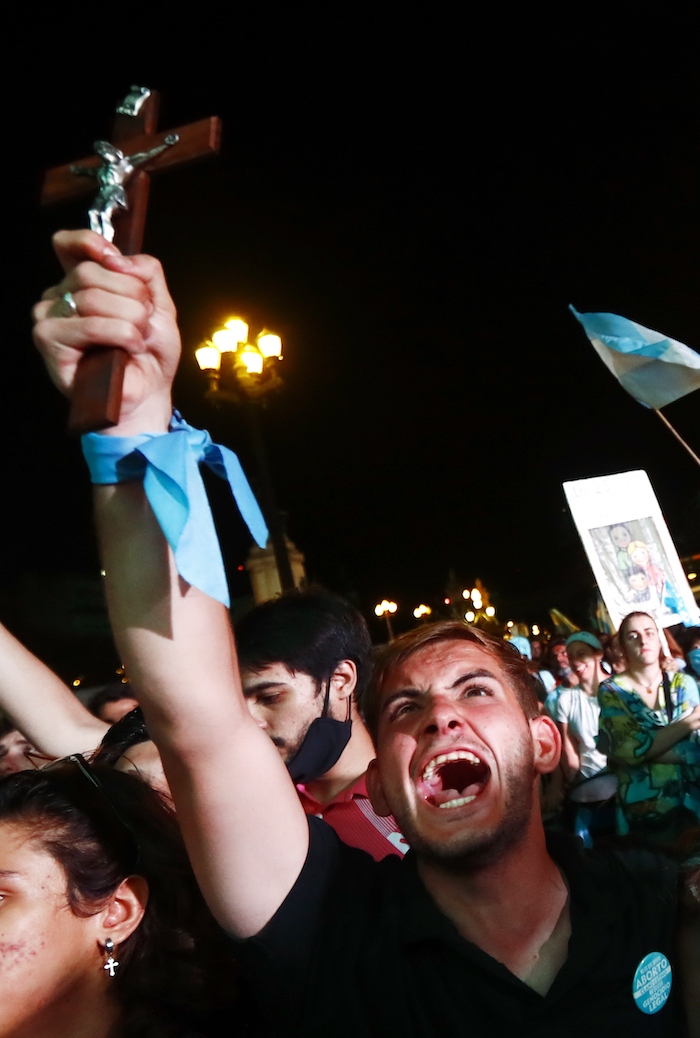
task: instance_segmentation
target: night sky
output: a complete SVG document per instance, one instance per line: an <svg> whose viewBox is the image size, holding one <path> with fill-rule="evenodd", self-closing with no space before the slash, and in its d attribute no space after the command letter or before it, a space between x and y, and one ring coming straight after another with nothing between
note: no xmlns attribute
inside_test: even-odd
<svg viewBox="0 0 700 1038"><path fill-rule="evenodd" d="M355 600L382 638L371 607L385 596L398 601L397 627L411 626L414 605L442 601L451 568L465 584L480 576L503 618L543 622L554 605L584 625L593 580L561 490L562 481L640 468L647 470L680 553L700 552L700 471L655 415L629 397L608 372L566 308L617 312L700 349L697 172L699 94L694 7L675 4L672 23L660 4L621 5L617 24L591 6L567 7L569 22L554 25L531 9L516 22L508 7L435 14L426 5L386 5L382 14L353 15L350 8L299 15L262 3L215 18L205 5L185 21L149 25L120 7L119 31L86 12L83 27L28 28L12 40L28 80L8 92L5 131L14 185L3 206L10 235L4 313L12 320L0 388L6 429L4 591L26 572L97 572L88 483L78 449L64 434L66 406L48 382L31 345L29 309L44 287L59 279L48 241L52 230L84 221L85 205L40 213L38 192L42 169L88 155L94 139L109 136L113 108L134 82L162 90L162 129L218 113L224 124L221 157L153 180L145 248L162 259L180 315L184 354L174 394L187 419L237 451L248 470L253 464L241 415L210 410L192 352L222 318L236 312L283 335L285 390L269 402L264 425L276 490L293 541L305 553L308 577ZM244 530L217 494L235 595L247 593L237 569L248 551ZM664 411L698 453L700 449L697 392Z"/></svg>

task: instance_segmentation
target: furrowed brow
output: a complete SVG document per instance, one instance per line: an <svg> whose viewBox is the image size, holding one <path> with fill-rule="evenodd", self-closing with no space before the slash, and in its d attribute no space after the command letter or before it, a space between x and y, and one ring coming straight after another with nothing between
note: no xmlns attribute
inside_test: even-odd
<svg viewBox="0 0 700 1038"><path fill-rule="evenodd" d="M482 668L470 671L462 675L450 686L451 690L455 690L468 681L479 678L489 678L494 680L498 680L497 675L490 671Z"/></svg>

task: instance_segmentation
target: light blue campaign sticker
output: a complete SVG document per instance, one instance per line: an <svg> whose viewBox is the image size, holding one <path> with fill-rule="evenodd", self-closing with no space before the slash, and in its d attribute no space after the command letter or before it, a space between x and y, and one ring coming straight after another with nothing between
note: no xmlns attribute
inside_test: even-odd
<svg viewBox="0 0 700 1038"><path fill-rule="evenodd" d="M667 957L658 952L651 952L642 959L637 968L633 980L633 993L636 1004L639 1010L646 1014L653 1014L659 1011L665 1004L669 996L672 984L672 969Z"/></svg>

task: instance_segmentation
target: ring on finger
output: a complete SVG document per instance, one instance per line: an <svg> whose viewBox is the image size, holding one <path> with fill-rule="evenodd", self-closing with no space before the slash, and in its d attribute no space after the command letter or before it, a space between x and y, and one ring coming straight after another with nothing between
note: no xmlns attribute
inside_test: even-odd
<svg viewBox="0 0 700 1038"><path fill-rule="evenodd" d="M52 317L71 317L78 316L78 308L71 292L65 292L52 306L50 312Z"/></svg>

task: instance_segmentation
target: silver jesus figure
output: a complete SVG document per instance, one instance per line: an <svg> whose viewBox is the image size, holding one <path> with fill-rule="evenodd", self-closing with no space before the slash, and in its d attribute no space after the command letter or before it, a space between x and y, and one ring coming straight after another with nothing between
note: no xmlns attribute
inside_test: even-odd
<svg viewBox="0 0 700 1038"><path fill-rule="evenodd" d="M106 141L98 141L93 144L102 164L96 168L84 166L71 166L73 174L96 177L99 185L99 190L89 214L90 228L100 234L109 242L113 241L115 232L112 222L112 215L116 208L127 209L128 205L124 185L138 167L178 142L179 138L177 134L171 134L164 138L164 143L145 152L127 156L118 148Z"/></svg>

